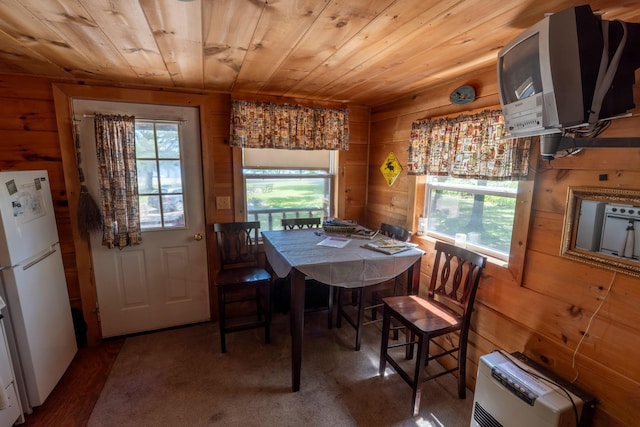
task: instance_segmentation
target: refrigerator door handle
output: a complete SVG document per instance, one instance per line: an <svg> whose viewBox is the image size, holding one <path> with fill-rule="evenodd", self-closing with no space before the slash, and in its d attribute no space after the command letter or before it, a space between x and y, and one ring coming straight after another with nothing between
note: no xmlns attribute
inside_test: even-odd
<svg viewBox="0 0 640 427"><path fill-rule="evenodd" d="M23 266L23 270L26 270L40 262L50 256L56 252L56 251L57 250L52 247L51 249L37 258L28 263Z"/></svg>

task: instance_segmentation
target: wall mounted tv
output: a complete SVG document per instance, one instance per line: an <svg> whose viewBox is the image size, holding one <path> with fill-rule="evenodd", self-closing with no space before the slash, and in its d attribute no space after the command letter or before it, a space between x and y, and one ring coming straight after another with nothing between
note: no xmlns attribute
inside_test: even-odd
<svg viewBox="0 0 640 427"><path fill-rule="evenodd" d="M589 120L595 93L602 92L600 109L595 118L600 120L622 114L635 107L633 97L634 72L640 65L640 24L622 23L618 21L603 21L600 16L594 14L588 5L570 8L558 13L548 15L504 46L498 54L498 72L499 94L506 125L512 136L542 135L561 132L568 128L585 125ZM605 71L609 72L608 80L604 79ZM602 61L604 69L598 77ZM600 90L595 88L599 80ZM607 36L603 38L603 30Z"/></svg>

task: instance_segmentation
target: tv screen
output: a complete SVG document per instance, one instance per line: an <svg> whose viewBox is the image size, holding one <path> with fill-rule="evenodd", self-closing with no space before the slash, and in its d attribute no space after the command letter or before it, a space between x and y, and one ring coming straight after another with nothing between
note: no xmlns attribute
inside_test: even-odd
<svg viewBox="0 0 640 427"><path fill-rule="evenodd" d="M505 103L512 103L542 92L542 81L540 71L539 38L539 34L536 33L517 45L504 56L500 60L500 74L505 77L500 81L502 91Z"/></svg>

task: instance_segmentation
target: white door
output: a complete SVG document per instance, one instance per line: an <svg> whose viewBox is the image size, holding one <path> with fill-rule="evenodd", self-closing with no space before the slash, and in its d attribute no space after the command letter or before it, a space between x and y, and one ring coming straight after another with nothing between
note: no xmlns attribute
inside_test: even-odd
<svg viewBox="0 0 640 427"><path fill-rule="evenodd" d="M99 197L93 114L100 113L134 115L136 119L136 139L141 131L157 141L157 150L148 150L151 154L137 150L142 234L142 244L121 249L109 249L101 245L102 235L98 232L91 233L91 250L103 338L210 320L210 316L206 253L206 247L198 108L81 100L74 100L74 119L80 121L82 163L87 187L98 204ZM163 142L163 135L170 135L171 143Z"/></svg>

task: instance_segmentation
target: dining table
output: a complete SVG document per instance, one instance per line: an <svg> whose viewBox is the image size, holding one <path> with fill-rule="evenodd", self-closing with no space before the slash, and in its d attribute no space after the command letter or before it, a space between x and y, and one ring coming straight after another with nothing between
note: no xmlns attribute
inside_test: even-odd
<svg viewBox="0 0 640 427"><path fill-rule="evenodd" d="M387 254L364 247L366 243L372 242L385 237L380 235L372 240L329 235L318 229L297 229L295 230L271 230L262 232L263 247L269 267L279 278L290 277L291 304L290 311L291 338L292 388L293 392L300 391L301 375L303 330L304 324L305 282L306 278L311 278L328 285L349 288L355 288L372 285L386 281L408 271L407 294L418 294L421 258L425 251L413 247L394 254Z"/></svg>

